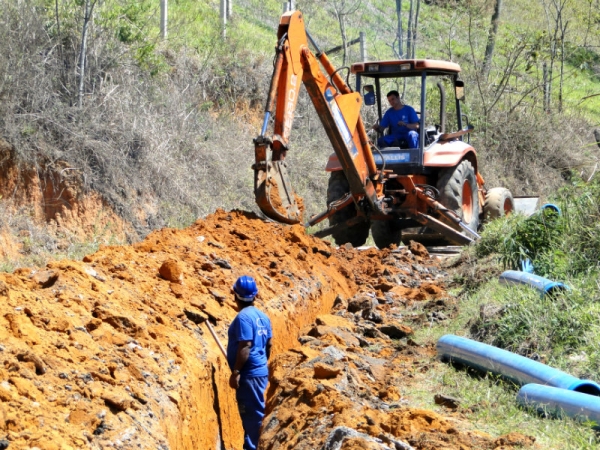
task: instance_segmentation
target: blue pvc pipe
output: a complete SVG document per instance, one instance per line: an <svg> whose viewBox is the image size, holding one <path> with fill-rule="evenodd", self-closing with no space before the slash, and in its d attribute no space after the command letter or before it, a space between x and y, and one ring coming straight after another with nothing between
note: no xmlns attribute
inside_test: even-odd
<svg viewBox="0 0 600 450"><path fill-rule="evenodd" d="M508 270L502 273L499 278L499 282L502 284L519 284L528 285L539 291L542 295L551 294L560 291L568 290L569 288L561 282L556 282L534 274L525 272Z"/></svg>
<svg viewBox="0 0 600 450"><path fill-rule="evenodd" d="M550 209L557 213L560 217L561 213L561 211L559 207L557 205L549 203L542 205L540 209L542 211L546 209Z"/></svg>
<svg viewBox="0 0 600 450"><path fill-rule="evenodd" d="M437 341L437 348L438 356L443 359L449 359L483 371L487 371L501 375L520 385L535 383L593 395L600 396L600 385L588 380L581 380L573 376L538 362L502 349L465 338L453 335L444 335Z"/></svg>
<svg viewBox="0 0 600 450"><path fill-rule="evenodd" d="M535 407L538 411L552 414L560 417L564 415L584 421L591 420L600 425L600 398L582 393L563 389L535 384L527 384L520 389L517 395L517 399L518 403L524 406Z"/></svg>

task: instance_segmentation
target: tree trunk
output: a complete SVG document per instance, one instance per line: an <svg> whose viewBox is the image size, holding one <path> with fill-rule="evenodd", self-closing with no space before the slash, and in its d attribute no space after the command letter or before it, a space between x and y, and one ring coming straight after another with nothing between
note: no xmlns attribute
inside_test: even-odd
<svg viewBox="0 0 600 450"><path fill-rule="evenodd" d="M491 66L499 23L501 12L502 4L502 0L496 0L494 12L491 18L491 24L488 36L488 39L485 51L484 61L482 70L484 78L487 79Z"/></svg>
<svg viewBox="0 0 600 450"><path fill-rule="evenodd" d="M226 39L227 31L227 0L220 0L220 9L221 31L221 35L222 39Z"/></svg>
<svg viewBox="0 0 600 450"><path fill-rule="evenodd" d="M341 32L343 52L342 57L342 66L346 66L347 59L348 45L347 35L345 25L344 16L340 14L339 18L340 32Z"/></svg>
<svg viewBox="0 0 600 450"><path fill-rule="evenodd" d="M549 113L550 111L550 77L548 69L548 65L545 61L543 64L543 106L544 112Z"/></svg>
<svg viewBox="0 0 600 450"><path fill-rule="evenodd" d="M559 88L558 100L559 102L558 109L562 114L563 106L563 86L564 78L565 46L565 38L566 30L568 25L568 21L567 21L561 31L561 62L560 73Z"/></svg>
<svg viewBox="0 0 600 450"><path fill-rule="evenodd" d="M367 50L365 33L361 31L359 34L360 44L361 61L367 61L368 57L367 56Z"/></svg>
<svg viewBox="0 0 600 450"><path fill-rule="evenodd" d="M396 0L397 27L398 51L398 56L401 60L404 54L403 49L404 45L403 40L402 13L402 0Z"/></svg>
<svg viewBox="0 0 600 450"><path fill-rule="evenodd" d="M414 60L415 56L415 52L417 39L418 19L419 21L420 4L421 0L417 0L416 10L415 15L414 24L413 22L412 41L412 49L411 56Z"/></svg>
<svg viewBox="0 0 600 450"><path fill-rule="evenodd" d="M85 72L87 47L87 38L89 26L96 1L85 0L84 7L84 21L82 29L82 34L79 58L79 78L78 101L78 107L81 108L83 103Z"/></svg>
<svg viewBox="0 0 600 450"><path fill-rule="evenodd" d="M63 42L61 32L60 24L59 7L58 0L55 0L55 11L57 27L57 34L59 51L60 63L59 69L61 82L66 91L67 90L66 85L67 84L65 70L64 71L65 65L64 55L63 48Z"/></svg>

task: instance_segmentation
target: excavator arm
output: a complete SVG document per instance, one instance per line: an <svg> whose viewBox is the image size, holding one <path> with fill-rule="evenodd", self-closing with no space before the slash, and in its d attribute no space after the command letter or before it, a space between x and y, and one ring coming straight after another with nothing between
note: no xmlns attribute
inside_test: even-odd
<svg viewBox="0 0 600 450"><path fill-rule="evenodd" d="M289 147L289 140L301 83L304 85L319 116L348 181L352 200L363 209L381 212L383 190L360 114L362 100L359 93L353 92L306 31L301 12L295 11L283 14L278 31L278 45L261 134L254 139L255 149L255 195L258 206L267 217L283 223L294 224L302 222L301 199L294 193L289 179L285 157ZM268 137L267 132L271 116L273 119L273 134ZM309 40L318 53L311 52L308 44ZM326 215L319 216L321 221Z"/></svg>

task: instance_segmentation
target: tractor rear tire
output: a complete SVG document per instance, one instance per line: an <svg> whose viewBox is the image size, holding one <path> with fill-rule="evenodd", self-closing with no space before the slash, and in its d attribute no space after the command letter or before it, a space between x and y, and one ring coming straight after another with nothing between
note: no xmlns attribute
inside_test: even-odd
<svg viewBox="0 0 600 450"><path fill-rule="evenodd" d="M381 249L389 247L393 244L400 245L402 236L402 230L396 221L392 220L378 220L371 222L371 233L376 246Z"/></svg>
<svg viewBox="0 0 600 450"><path fill-rule="evenodd" d="M364 222L337 230L331 235L338 246L349 243L354 247L358 247L364 245L368 237L370 225L369 220ZM349 184L343 171L333 171L330 175L327 193L327 205L343 197L349 190ZM351 204L332 215L329 219L329 225L334 226L356 217L357 213L355 206Z"/></svg>
<svg viewBox="0 0 600 450"><path fill-rule="evenodd" d="M488 222L495 219L509 215L515 210L514 200L510 191L505 188L500 187L496 188L493 188L488 191L486 196L483 209L484 215L484 222Z"/></svg>
<svg viewBox="0 0 600 450"><path fill-rule="evenodd" d="M457 166L441 170L437 185L440 195L439 202L450 210L454 211L471 230L477 231L479 224L479 219L480 207L479 203L477 179L475 171L470 161L463 159Z"/></svg>

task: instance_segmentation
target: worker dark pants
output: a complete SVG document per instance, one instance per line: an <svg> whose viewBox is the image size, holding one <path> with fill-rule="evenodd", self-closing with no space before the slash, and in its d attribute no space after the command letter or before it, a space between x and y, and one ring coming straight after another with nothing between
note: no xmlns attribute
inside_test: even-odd
<svg viewBox="0 0 600 450"><path fill-rule="evenodd" d="M378 146L382 148L393 146L399 146L400 141L405 141L409 148L419 148L419 133L413 130L404 133L399 135L385 135L378 139Z"/></svg>
<svg viewBox="0 0 600 450"><path fill-rule="evenodd" d="M250 378L240 377L239 383L239 387L236 392L236 397L244 431L244 450L253 450L257 449L260 429L265 412L265 404L264 393L266 389L268 381L268 376L262 377L252 377Z"/></svg>

